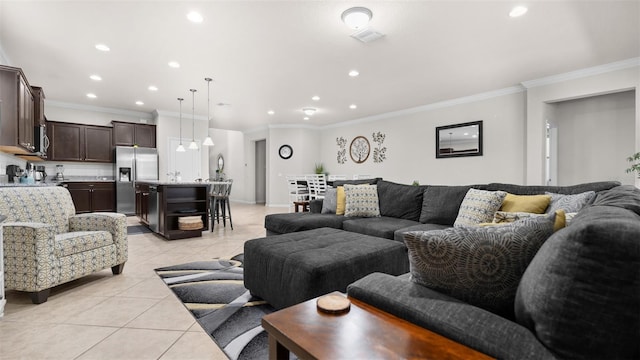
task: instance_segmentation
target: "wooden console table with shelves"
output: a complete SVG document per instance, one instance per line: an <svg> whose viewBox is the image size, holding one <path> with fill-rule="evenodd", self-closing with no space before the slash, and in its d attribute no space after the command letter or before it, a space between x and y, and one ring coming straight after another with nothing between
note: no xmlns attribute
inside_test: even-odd
<svg viewBox="0 0 640 360"><path fill-rule="evenodd" d="M209 184L203 183L144 182L136 182L136 189L140 191L141 196L136 196L136 211L141 223L145 224L153 231L169 240L189 238L202 236L202 231L208 230L209 203L208 199L209 193ZM203 227L197 230L180 230L179 225L179 218L187 216L201 216Z"/></svg>

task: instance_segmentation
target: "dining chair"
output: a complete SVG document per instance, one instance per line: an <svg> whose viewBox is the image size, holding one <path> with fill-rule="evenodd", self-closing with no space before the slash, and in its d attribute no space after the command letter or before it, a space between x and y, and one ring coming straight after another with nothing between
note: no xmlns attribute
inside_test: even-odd
<svg viewBox="0 0 640 360"><path fill-rule="evenodd" d="M373 175L355 174L357 175L353 175L353 180L371 179L375 177L371 176Z"/></svg>
<svg viewBox="0 0 640 360"><path fill-rule="evenodd" d="M343 180L347 180L347 175L329 175L327 179L327 181Z"/></svg>
<svg viewBox="0 0 640 360"><path fill-rule="evenodd" d="M231 229L233 229L232 219L229 198L233 182L232 178L226 180L212 183L210 193L211 230L213 233L215 221L219 224L220 219L222 219L224 228L226 225L226 219L229 219Z"/></svg>
<svg viewBox="0 0 640 360"><path fill-rule="evenodd" d="M309 188L309 196L310 200L319 199L323 199L326 192L327 186L327 182L325 174L312 174L306 176L307 183Z"/></svg>

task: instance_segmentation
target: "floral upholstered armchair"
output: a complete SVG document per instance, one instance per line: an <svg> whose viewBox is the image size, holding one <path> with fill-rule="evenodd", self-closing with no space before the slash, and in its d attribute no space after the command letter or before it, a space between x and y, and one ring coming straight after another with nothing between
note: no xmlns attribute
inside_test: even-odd
<svg viewBox="0 0 640 360"><path fill-rule="evenodd" d="M128 245L125 215L116 213L92 213L75 215L75 208L68 190L62 187L33 187L10 187L0 188L0 214L7 216L7 220L3 225L5 283L5 289L29 292L33 303L38 304L46 301L52 287L110 267L114 275L121 273L128 256Z"/></svg>

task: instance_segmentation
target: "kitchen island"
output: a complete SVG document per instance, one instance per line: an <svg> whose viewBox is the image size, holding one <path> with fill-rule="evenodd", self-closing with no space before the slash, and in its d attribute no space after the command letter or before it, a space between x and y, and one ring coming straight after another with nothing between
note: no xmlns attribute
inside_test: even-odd
<svg viewBox="0 0 640 360"><path fill-rule="evenodd" d="M200 182L179 183L173 182L149 181L138 181L135 188L135 211L140 221L156 233L170 240L198 237L202 236L202 231L208 229L208 221L209 205L208 196L209 184ZM202 221L202 228L195 230L184 230L179 228L179 218L188 216L192 217L199 216Z"/></svg>

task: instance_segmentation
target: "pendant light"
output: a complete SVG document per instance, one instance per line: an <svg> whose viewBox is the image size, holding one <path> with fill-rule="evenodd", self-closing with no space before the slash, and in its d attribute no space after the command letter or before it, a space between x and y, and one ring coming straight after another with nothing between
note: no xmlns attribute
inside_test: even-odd
<svg viewBox="0 0 640 360"><path fill-rule="evenodd" d="M196 89L190 89L190 90L192 94L192 140L188 148L192 150L198 150L198 147L195 141L195 95Z"/></svg>
<svg viewBox="0 0 640 360"><path fill-rule="evenodd" d="M210 118L210 83L212 79L207 77L203 80L207 81L207 121L209 124ZM214 146L214 144L210 136L209 137L207 133L207 136L203 142L204 147L205 146Z"/></svg>
<svg viewBox="0 0 640 360"><path fill-rule="evenodd" d="M181 98L177 98L178 102L179 100L180 108L180 142L177 148L176 149L177 152L185 152L185 149L182 143L182 101L185 99Z"/></svg>

